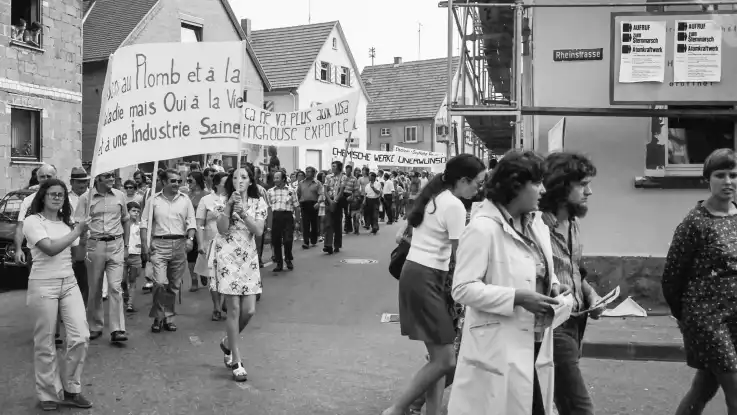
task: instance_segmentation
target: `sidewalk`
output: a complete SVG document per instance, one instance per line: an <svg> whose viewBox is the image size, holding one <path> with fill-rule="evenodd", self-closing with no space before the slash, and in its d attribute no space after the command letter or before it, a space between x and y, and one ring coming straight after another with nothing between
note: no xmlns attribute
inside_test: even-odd
<svg viewBox="0 0 737 415"><path fill-rule="evenodd" d="M672 362L685 362L685 354L682 341L682 336L675 320L669 316L652 316L650 317L602 317L599 321L589 319L584 337L583 354L584 358L623 360L642 360Z"/></svg>

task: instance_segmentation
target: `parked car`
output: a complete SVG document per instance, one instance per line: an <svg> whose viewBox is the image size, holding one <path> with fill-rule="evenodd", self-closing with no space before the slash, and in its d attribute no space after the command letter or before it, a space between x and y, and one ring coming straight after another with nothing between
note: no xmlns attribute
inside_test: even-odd
<svg viewBox="0 0 737 415"><path fill-rule="evenodd" d="M26 256L27 264L20 264L15 262L15 250L14 237L17 224L20 206L24 198L34 193L34 191L26 189L12 191L5 195L0 201L0 286L8 288L22 288L27 286L28 278L30 271L30 252L26 245L25 240L23 242L22 248Z"/></svg>

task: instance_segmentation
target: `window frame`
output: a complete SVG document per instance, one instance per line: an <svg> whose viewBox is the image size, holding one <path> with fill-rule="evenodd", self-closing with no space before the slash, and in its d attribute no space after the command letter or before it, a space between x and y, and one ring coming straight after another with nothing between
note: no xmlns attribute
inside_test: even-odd
<svg viewBox="0 0 737 415"><path fill-rule="evenodd" d="M182 19L180 23L180 32L186 29L192 30L197 38L197 43L203 42L203 25L198 23L187 20ZM180 43L184 43L182 39L180 34Z"/></svg>
<svg viewBox="0 0 737 415"><path fill-rule="evenodd" d="M41 163L43 159L43 108L38 108L11 104L9 106L11 111L10 132L10 158L11 163ZM14 156L13 151L14 147L13 142L13 129L12 112L16 110L36 113L37 118L36 123L37 133L37 137L35 137L37 150L36 155L32 157L20 156Z"/></svg>
<svg viewBox="0 0 737 415"><path fill-rule="evenodd" d="M345 66L340 66L341 70L338 77L339 85L347 87L351 87L351 73L350 68ZM343 78L343 77L345 77L345 83Z"/></svg>
<svg viewBox="0 0 737 415"><path fill-rule="evenodd" d="M417 143L419 142L417 134L418 134L418 127L416 126L405 126L404 131L404 143ZM414 140L408 140L408 131L410 131L413 130L414 132Z"/></svg>
<svg viewBox="0 0 737 415"><path fill-rule="evenodd" d="M325 61L320 61L320 75L319 80L322 82L328 83L332 83L331 80L332 76L331 75L332 70L332 66L329 62ZM325 78L323 78L323 70L325 73Z"/></svg>
<svg viewBox="0 0 737 415"><path fill-rule="evenodd" d="M391 151L391 143L387 143L389 142L385 143L380 143L380 151ZM386 148L383 147L386 146Z"/></svg>
<svg viewBox="0 0 737 415"><path fill-rule="evenodd" d="M670 141L669 136L670 120L678 117L665 117L665 121L660 129L660 136L665 138L662 141L658 140L657 144L663 143L664 161L664 167L654 169L646 167L645 172L647 176L658 177L671 177L700 178L703 173L703 163L681 164L669 164L669 153ZM655 106L659 109L668 109L674 107L685 109L703 107L703 105L689 105L667 106ZM737 150L737 122L733 122L734 128L732 133L733 149ZM737 108L729 105L710 105L707 107L723 107L726 109L733 108ZM659 122L658 117L651 118L651 123ZM652 141L653 129L651 124L650 132L651 136L649 141ZM646 155L649 150L646 149Z"/></svg>
<svg viewBox="0 0 737 415"><path fill-rule="evenodd" d="M39 34L39 39L38 46L33 45L21 40L13 39L11 33L9 45L33 50L39 52L44 52L44 40L45 28L43 22L43 4L42 0L30 0L32 6L34 1L36 5L36 21L41 27ZM11 0L10 11L10 30L12 31L14 22L12 22L13 11L13 2L22 0ZM32 19L26 23L29 25L35 20Z"/></svg>
<svg viewBox="0 0 737 415"><path fill-rule="evenodd" d="M391 137L391 129L389 128L380 128L380 136L383 137ZM386 135L385 133L386 130Z"/></svg>
<svg viewBox="0 0 737 415"><path fill-rule="evenodd" d="M334 37L332 39L332 48L333 50L337 50L338 48L337 43L337 39L338 38Z"/></svg>

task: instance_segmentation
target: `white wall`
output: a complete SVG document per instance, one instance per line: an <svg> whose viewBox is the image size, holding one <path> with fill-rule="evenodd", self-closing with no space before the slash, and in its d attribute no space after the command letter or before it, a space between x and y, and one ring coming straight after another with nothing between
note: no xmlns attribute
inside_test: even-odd
<svg viewBox="0 0 737 415"><path fill-rule="evenodd" d="M315 79L314 64L299 89L299 110L309 108L312 102L325 102L338 99L358 90L362 90L358 81L360 73L352 64L345 45L342 41L337 29L334 28L318 56L317 61L325 61L339 67L343 66L351 68L352 85L347 87L334 83L328 83ZM367 136L366 123L366 110L368 101L365 95L361 93L358 111L356 117L357 130L353 132L353 137L359 137L359 142L357 149L366 149ZM345 143L340 140L336 142L320 146L307 146L299 148L298 168L305 169L305 154L307 149L313 149L322 150L322 169L328 169L331 161L331 149L335 146L344 147ZM332 38L337 38L337 51L332 48Z"/></svg>
<svg viewBox="0 0 737 415"><path fill-rule="evenodd" d="M675 228L693 206L709 194L703 190L668 190L638 189L634 187L634 178L645 174L645 148L650 132L650 118L588 117L567 117L566 150L580 151L590 155L598 170L598 175L594 180L589 214L583 221L583 238L586 255L627 256L665 256ZM533 28L534 106L593 108L609 107L610 23L611 13L615 11L644 11L644 6L635 9L613 8L538 8L534 10ZM604 48L604 59L600 61L568 62L553 62L553 49ZM539 151L547 152L547 132L561 117L537 117L535 136ZM554 3L553 0L537 1L537 3Z"/></svg>

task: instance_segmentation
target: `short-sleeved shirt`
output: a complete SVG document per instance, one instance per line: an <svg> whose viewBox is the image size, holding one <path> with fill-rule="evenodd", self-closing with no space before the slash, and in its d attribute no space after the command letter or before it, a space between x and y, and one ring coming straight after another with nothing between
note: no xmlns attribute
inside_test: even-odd
<svg viewBox="0 0 737 415"><path fill-rule="evenodd" d="M227 201L224 196L212 192L211 194L204 196L200 201L196 210L195 216L197 220L202 220L205 222L204 227L204 236L206 241L210 241L218 234L217 223L218 215L224 212L224 208Z"/></svg>
<svg viewBox="0 0 737 415"><path fill-rule="evenodd" d="M267 200L273 211L287 211L292 212L299 208L299 201L297 196L297 192L292 189L288 186L281 187L283 188L273 187L267 191Z"/></svg>
<svg viewBox="0 0 737 415"><path fill-rule="evenodd" d="M126 198L123 192L113 188L104 194L100 193L94 186L91 190L80 196L77 208L75 209L74 222L80 222L88 216L90 217L89 232L89 238L95 238L113 236L121 236L123 233L123 224L129 220ZM91 194L92 202L88 202Z"/></svg>
<svg viewBox="0 0 737 415"><path fill-rule="evenodd" d="M168 199L162 192L158 192L150 202L145 206L140 227L142 229L148 229L151 236L160 236L173 235L184 236L191 229L196 229L195 213L194 208L188 196L178 192L173 199ZM149 222L149 212L152 207L154 208L153 223L153 231Z"/></svg>
<svg viewBox="0 0 737 415"><path fill-rule="evenodd" d="M450 190L445 190L438 195L426 204L423 222L413 231L412 244L407 259L425 266L443 271L448 271L451 253L451 240L458 240L465 227L466 221L466 210L461 200L454 196Z"/></svg>
<svg viewBox="0 0 737 415"><path fill-rule="evenodd" d="M365 196L369 199L376 199L380 197L381 195L381 185L377 180L373 183L373 187L375 187L377 191L374 191L371 186L372 186L371 182L367 183L364 188L364 192Z"/></svg>
<svg viewBox="0 0 737 415"><path fill-rule="evenodd" d="M47 219L39 214L35 214L24 218L23 232L25 237L33 259L29 279L59 279L74 276L74 272L72 266L71 246L78 246L79 239L75 240L72 244L56 255L52 256L47 255L36 246L41 241L48 238L54 240L61 238L72 232L72 228L61 221L52 221Z"/></svg>
<svg viewBox="0 0 737 415"><path fill-rule="evenodd" d="M127 242L129 255L141 255L141 246L140 227L138 223L130 223L129 239Z"/></svg>

